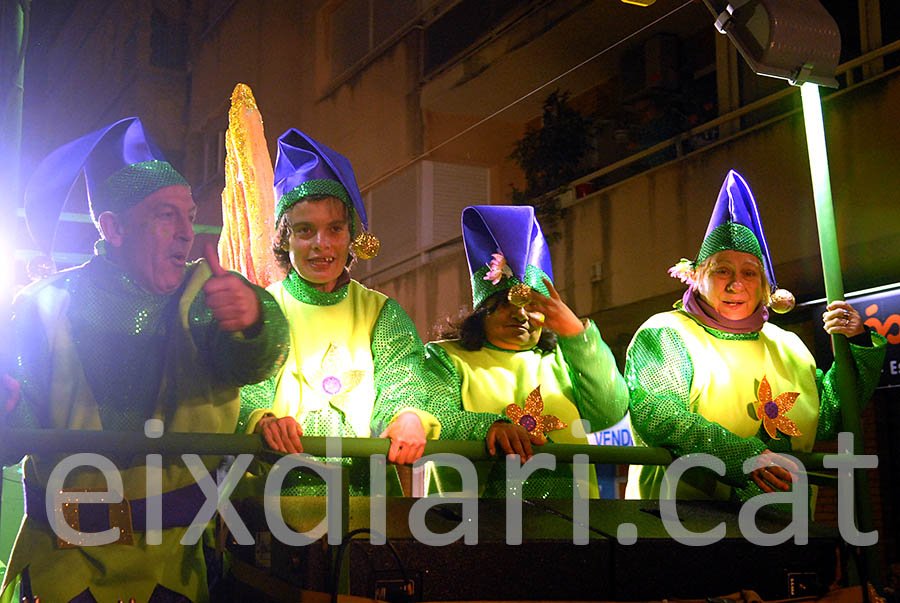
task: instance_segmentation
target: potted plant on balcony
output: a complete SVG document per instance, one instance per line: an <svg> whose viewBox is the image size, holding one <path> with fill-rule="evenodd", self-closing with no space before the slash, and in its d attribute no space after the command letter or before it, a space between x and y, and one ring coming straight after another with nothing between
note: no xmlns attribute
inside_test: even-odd
<svg viewBox="0 0 900 603"><path fill-rule="evenodd" d="M532 204L536 212L551 240L558 237L554 227L563 214L559 198L569 184L580 175L579 168L585 155L591 150L591 121L568 104L569 93L556 90L547 97L543 104L541 128L528 129L522 138L515 143L513 152L509 155L525 173L526 186L523 191L512 185L512 201L516 204Z"/></svg>

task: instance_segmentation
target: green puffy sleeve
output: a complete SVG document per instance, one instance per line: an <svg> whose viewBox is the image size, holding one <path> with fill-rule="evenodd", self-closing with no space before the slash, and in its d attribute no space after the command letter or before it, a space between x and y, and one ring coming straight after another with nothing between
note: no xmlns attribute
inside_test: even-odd
<svg viewBox="0 0 900 603"><path fill-rule="evenodd" d="M441 429L436 420L425 411L428 401L424 362L424 346L410 317L394 299L387 299L374 325L371 348L373 359L373 372L376 396L371 421L372 436L378 436L383 432L397 414L407 409L415 412L422 420L427 432Z"/></svg>
<svg viewBox="0 0 900 603"><path fill-rule="evenodd" d="M258 383L242 386L240 394L241 402L237 425L235 433L246 433L250 427L254 427L259 417L272 408L276 390L278 374ZM257 420L251 420L251 415L255 416Z"/></svg>
<svg viewBox="0 0 900 603"><path fill-rule="evenodd" d="M594 322L589 320L585 330L580 334L569 337L560 337L558 343L564 359L573 385L576 405L582 417L590 422L590 431L595 431L609 427L622 419L628 409L629 399L629 392L624 379L619 372L612 352L602 339L599 331Z"/></svg>
<svg viewBox="0 0 900 603"><path fill-rule="evenodd" d="M879 380L886 352L887 339L876 332L861 335L871 338L871 346L858 345L851 340L850 347L857 378L857 397L861 413L872 396ZM834 440L841 429L842 423L840 405L835 386L836 374L834 365L825 373L818 369L816 378L820 399L819 419L816 436L816 440Z"/></svg>
<svg viewBox="0 0 900 603"><path fill-rule="evenodd" d="M198 335L197 340L206 342L205 350L215 375L224 382L240 386L259 382L273 375L283 364L289 351L289 329L287 321L273 296L263 289L246 281L259 299L260 317L255 325L240 333L223 332L218 326L205 302L205 294L201 291L191 305L189 319L193 330L205 330L205 337Z"/></svg>
<svg viewBox="0 0 900 603"><path fill-rule="evenodd" d="M765 446L757 437L743 438L690 410L690 390L693 377L693 366L689 353L677 331L671 328L645 328L638 332L627 354L625 373L625 379L631 395L630 408L632 427L639 437L646 445L665 447L678 456L701 452L715 455L726 464L726 474L721 480L732 486L744 486L748 480L742 469L743 461L764 451Z"/></svg>
<svg viewBox="0 0 900 603"><path fill-rule="evenodd" d="M429 384L429 404L428 409L441 423L442 427L440 440L484 440L491 426L498 421L509 421L503 414L467 411L463 406L461 391L461 381L455 366L446 351L437 343L430 343L425 345Z"/></svg>

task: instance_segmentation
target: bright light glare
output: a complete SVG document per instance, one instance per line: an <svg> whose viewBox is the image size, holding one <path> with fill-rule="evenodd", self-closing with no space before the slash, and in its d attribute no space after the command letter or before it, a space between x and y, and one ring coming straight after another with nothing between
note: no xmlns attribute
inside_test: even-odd
<svg viewBox="0 0 900 603"><path fill-rule="evenodd" d="M0 230L0 309L7 308L10 303L14 292L15 280L15 251L12 247L11 238L5 227Z"/></svg>

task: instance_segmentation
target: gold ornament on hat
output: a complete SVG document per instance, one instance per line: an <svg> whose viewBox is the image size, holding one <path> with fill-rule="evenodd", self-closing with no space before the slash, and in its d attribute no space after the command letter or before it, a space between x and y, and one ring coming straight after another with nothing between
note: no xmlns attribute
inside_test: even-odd
<svg viewBox="0 0 900 603"><path fill-rule="evenodd" d="M778 288L771 294L769 307L777 313L782 314L789 312L795 307L795 299L793 294L786 289Z"/></svg>
<svg viewBox="0 0 900 603"><path fill-rule="evenodd" d="M507 298L510 303L521 308L527 305L531 302L531 294L532 288L528 285L524 283L519 283L508 289Z"/></svg>
<svg viewBox="0 0 900 603"><path fill-rule="evenodd" d="M352 244L352 248L355 255L359 258L364 260L368 260L376 257L380 249L380 242L376 236L366 230L356 236Z"/></svg>

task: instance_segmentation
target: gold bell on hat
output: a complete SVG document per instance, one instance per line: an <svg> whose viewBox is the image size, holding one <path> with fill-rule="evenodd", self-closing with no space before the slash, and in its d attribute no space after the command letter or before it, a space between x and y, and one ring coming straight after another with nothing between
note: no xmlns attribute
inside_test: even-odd
<svg viewBox="0 0 900 603"><path fill-rule="evenodd" d="M777 313L782 314L789 312L795 307L795 297L791 292L785 289L778 288L771 294L769 307Z"/></svg>
<svg viewBox="0 0 900 603"><path fill-rule="evenodd" d="M531 300L531 294L532 288L528 285L524 283L518 283L509 289L507 295L508 301L512 304L519 307L523 307L529 304Z"/></svg>
<svg viewBox="0 0 900 603"><path fill-rule="evenodd" d="M376 257L380 249L380 242L376 236L366 230L356 236L352 244L352 250L357 257L364 260L368 260Z"/></svg>

